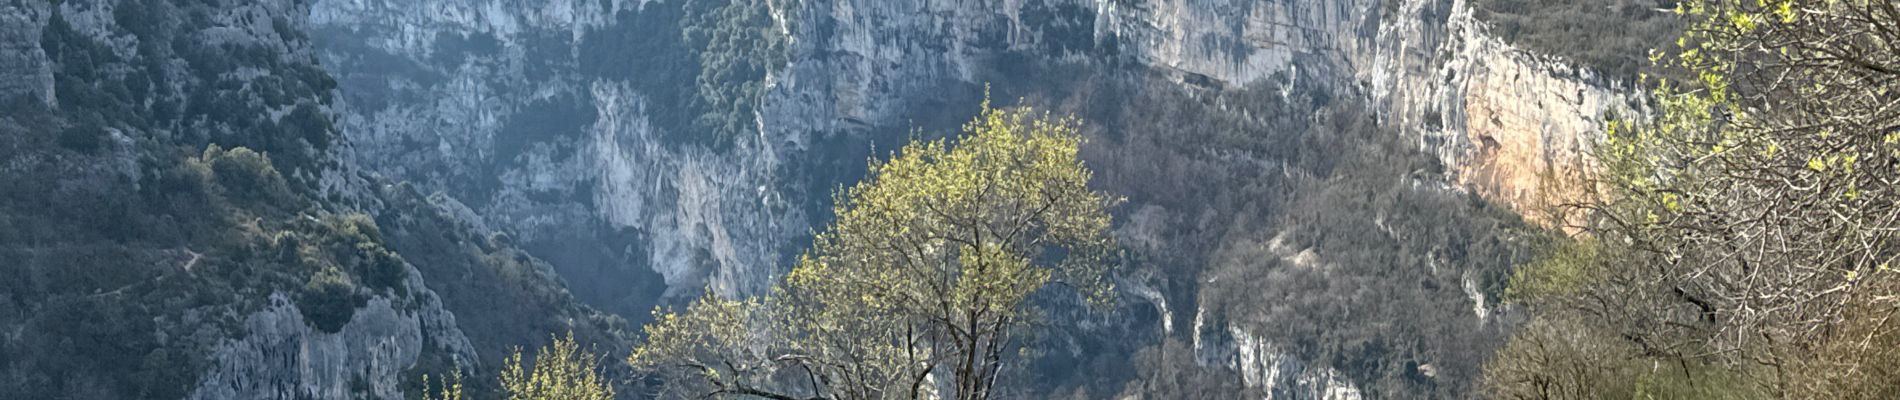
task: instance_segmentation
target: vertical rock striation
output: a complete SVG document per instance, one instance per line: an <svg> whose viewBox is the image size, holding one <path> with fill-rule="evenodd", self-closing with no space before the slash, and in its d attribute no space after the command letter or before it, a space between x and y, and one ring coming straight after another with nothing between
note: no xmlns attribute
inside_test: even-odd
<svg viewBox="0 0 1900 400"><path fill-rule="evenodd" d="M454 318L412 269L405 284L420 294L412 299L371 298L365 306L357 309L348 323L335 333L323 332L311 326L286 294L271 294L269 307L244 317L245 335L225 341L211 355L212 364L187 399L200 400L282 399L404 398L399 384L403 372L414 366L426 346L433 346L472 367L477 358L473 347L457 326Z"/></svg>
<svg viewBox="0 0 1900 400"><path fill-rule="evenodd" d="M641 91L674 76L625 66L586 64L606 46L675 39L648 35L679 35L661 25L679 21L638 17L652 3L621 1L325 1L315 4L310 18L326 63L342 83L341 127L352 144L344 156L370 171L457 197L499 231L507 232L561 271L581 298L627 315L644 315L658 295L641 289L658 285L671 293L691 293L709 285L725 294L763 287L791 241L808 230L800 210L779 199L781 143L755 136L719 150L673 138L695 134L652 121L649 104L691 101ZM660 52L663 44L633 50Z"/></svg>

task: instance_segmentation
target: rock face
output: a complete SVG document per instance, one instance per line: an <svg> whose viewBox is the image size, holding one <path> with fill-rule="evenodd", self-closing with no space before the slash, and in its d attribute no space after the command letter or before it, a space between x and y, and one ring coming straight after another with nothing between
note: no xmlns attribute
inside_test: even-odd
<svg viewBox="0 0 1900 400"><path fill-rule="evenodd" d="M637 317L663 296L691 295L704 286L724 295L757 291L782 270L827 203L827 183L847 181L812 166L871 155L861 149L840 152L819 142L842 137L869 142L941 113L946 93L972 93L1019 60L1103 66L1130 65L1159 72L1184 87L1232 88L1283 83L1290 77L1309 77L1373 105L1380 118L1448 165L1451 184L1502 203L1530 207L1542 199L1540 177L1577 170L1604 113L1641 112L1638 99L1558 61L1520 51L1487 34L1463 0L1154 0L812 0L766 3L789 45L787 66L768 73L753 135L719 148L676 139L691 129L672 122L670 103L688 101L653 82L678 77L651 65L600 65L601 43L642 43L679 32L655 12L677 1L317 0L308 19L325 65L340 80L340 125L350 142L343 158L376 173L451 195L499 231L508 232L561 271L582 299ZM1233 366L1246 371L1286 371L1267 345L1235 345L1254 349ZM1249 383L1300 382L1320 397L1331 397L1336 378L1321 373L1300 378L1250 378ZM635 48L636 60L679 56L657 45ZM1485 314L1484 296L1473 295L1474 311Z"/></svg>
<svg viewBox="0 0 1900 400"><path fill-rule="evenodd" d="M944 2L940 1L804 1L793 14L794 58L766 105L765 126L778 137L798 138L798 132L837 128L838 121L888 124L910 112L899 107L872 108L930 94L931 83L962 80L970 85L998 76L993 65L1007 54L1031 54L1023 57L1096 66L1129 63L1161 72L1179 85L1224 88L1290 84L1285 79L1312 77L1317 85L1360 96L1383 121L1448 166L1446 184L1524 211L1575 192L1544 193L1550 177L1570 175L1588 168L1583 157L1608 114L1635 115L1643 112L1641 97L1553 58L1521 51L1488 34L1463 0L1221 1L1217 0ZM1197 317L1193 336L1199 361L1238 372L1248 387L1268 393L1270 398L1357 399L1361 392L1342 373L1291 356L1271 338L1252 334L1244 324L1203 326ZM1467 271L1462 286L1480 323L1488 323L1494 311ZM1425 380L1438 379L1429 363L1412 370ZM1142 298L1164 304L1166 296L1136 294ZM1288 255L1296 266L1312 255ZM1172 331L1171 319L1163 317L1161 330Z"/></svg>
<svg viewBox="0 0 1900 400"><path fill-rule="evenodd" d="M483 360L499 359L498 348L533 344L558 325L609 348L625 341L610 326L620 322L576 303L544 264L520 252L487 232L473 212L454 216L456 202L421 205L406 187L366 174L330 124L334 83L308 39L311 2L302 0L222 1L29 0L0 2L0 108L0 257L21 261L1 264L0 322L0 391L25 398L394 399L403 397L398 383L419 373L439 373L457 365L479 372ZM334 278L313 295L316 272ZM383 206L400 198L404 209L391 211ZM459 321L451 310L478 314ZM402 255L389 248L401 240Z"/></svg>
<svg viewBox="0 0 1900 400"><path fill-rule="evenodd" d="M1355 400L1363 398L1361 391L1337 370L1321 366L1312 366L1285 352L1268 339L1259 337L1240 326L1229 325L1224 328L1206 325L1207 309L1196 309L1191 340L1195 361L1203 367L1232 369L1237 372L1245 388L1257 390L1270 398L1345 400Z"/></svg>
<svg viewBox="0 0 1900 400"><path fill-rule="evenodd" d="M1595 79L1590 71L1568 66L1561 60L1522 51L1489 34L1464 0L1341 1L1296 1L1159 1L1121 8L1121 2L1106 2L1097 20L1108 23L1096 36L1115 40L1144 64L1180 72L1185 82L1208 79L1230 87L1246 86L1291 69L1303 69L1337 86L1361 89L1386 119L1454 170L1454 181L1493 200L1512 205L1527 205L1539 199L1539 174L1567 173L1580 167L1593 135L1600 134L1605 115L1636 115L1644 112L1640 97L1613 82Z"/></svg>
<svg viewBox="0 0 1900 400"><path fill-rule="evenodd" d="M1450 54L1432 74L1443 83L1423 86L1429 95L1418 97L1392 96L1400 125L1418 134L1424 146L1454 170L1456 183L1485 197L1524 210L1582 194L1575 187L1553 186L1551 179L1567 177L1589 169L1586 158L1592 142L1602 132L1606 118L1616 115L1633 116L1648 112L1641 96L1615 82L1596 79L1589 70L1569 67L1560 60L1522 51L1486 34L1483 26L1461 2L1455 4L1446 26L1452 37L1439 51Z"/></svg>
<svg viewBox="0 0 1900 400"><path fill-rule="evenodd" d="M500 231L507 232L562 271L579 297L627 315L645 315L658 295L656 287L690 296L708 285L725 294L763 286L793 239L808 231L801 211L780 198L782 143L751 137L721 151L665 139L670 135L687 135L651 121L654 102L681 102L676 98L657 98L638 89L654 82L620 75L643 73L616 65L582 65L599 40L638 41L638 35L668 32L651 26L677 21L621 21L615 17L639 15L643 3L584 1L325 1L315 4L310 19L327 66L340 77L343 97L340 125L353 144L344 157L369 170L455 196Z"/></svg>
<svg viewBox="0 0 1900 400"><path fill-rule="evenodd" d="M323 399L363 398L401 399L400 374L415 365L425 346L436 346L464 364L478 360L473 347L457 326L453 317L412 269L406 286L421 293L413 299L394 300L380 296L367 301L337 333L325 333L311 326L286 294L272 294L268 307L244 318L245 336L222 343L210 358L213 363L188 398L193 400L284 399L314 398Z"/></svg>
<svg viewBox="0 0 1900 400"><path fill-rule="evenodd" d="M1246 386L1259 388L1274 398L1289 398L1335 400L1356 400L1363 397L1351 382L1344 379L1341 373L1330 368L1306 366L1298 359L1283 353L1270 342L1260 339L1237 327L1230 327L1228 332L1233 339L1233 363L1237 367Z"/></svg>
<svg viewBox="0 0 1900 400"><path fill-rule="evenodd" d="M54 83L52 73L52 64L40 47L41 30L50 14L48 5L40 2L10 2L0 6L0 98L11 98L22 95L30 95L49 105L53 104Z"/></svg>
<svg viewBox="0 0 1900 400"><path fill-rule="evenodd" d="M521 246L558 269L576 297L624 315L640 316L667 297L692 296L705 287L723 295L756 292L772 281L824 217L830 190L862 173L863 163L913 128L955 125L986 82L1006 80L1024 62L1154 71L1171 85L1211 90L1291 84L1301 78L1370 105L1380 119L1451 168L1449 183L1506 204L1533 207L1546 197L1541 176L1577 171L1604 114L1642 114L1640 100L1563 63L1515 49L1486 33L1463 0L832 0L762 1L787 44L785 66L766 72L751 133L720 146L697 140L689 109L697 65L676 64L700 51L679 44L681 0L340 0L224 2L191 15L177 6L156 7L180 15L149 15L201 24L163 46L236 48L289 71L247 65L215 71L228 53L180 53L142 42L119 21L149 22L137 29L185 29L114 11L135 1L0 1L0 98L60 106L68 77L42 43L54 16L114 65L97 67L101 79L123 80L142 67L152 103L207 105L257 111L271 124L249 127L194 117L151 130L104 129L112 150L86 169L88 183L137 186L145 173L133 145L150 141L199 147L216 139L264 145L250 129L272 129L303 105L334 115L342 139L304 154L283 150L272 155L292 178L320 177L323 190L373 208L382 182L406 182L443 195L429 201L489 240L411 233L418 249L440 240L465 247ZM477 350L435 293L409 265L406 298L375 297L335 334L313 330L283 294L238 318L243 335L219 339L190 398L397 397L396 377L433 349L476 362ZM1198 317L1192 335L1207 364L1237 370L1249 386L1296 398L1352 398L1359 391L1332 370L1309 367L1243 326L1202 326ZM254 84L287 75L324 75L337 87L286 85L306 98L278 104ZM1175 332L1165 301L1195 297L1153 289L1136 296L1156 302L1166 334ZM1466 284L1479 319L1490 313L1483 294ZM416 263L431 270L454 271L461 267ZM291 144L329 139L292 137ZM166 108L149 114L197 112ZM166 59L138 59L150 50ZM21 122L2 115L9 130Z"/></svg>

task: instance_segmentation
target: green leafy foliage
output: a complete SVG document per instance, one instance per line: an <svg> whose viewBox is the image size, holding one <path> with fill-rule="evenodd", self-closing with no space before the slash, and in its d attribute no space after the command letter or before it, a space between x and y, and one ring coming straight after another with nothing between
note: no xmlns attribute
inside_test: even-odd
<svg viewBox="0 0 1900 400"><path fill-rule="evenodd" d="M1541 297L1570 295L1604 277L1604 272L1598 269L1604 266L1598 262L1607 257L1598 253L1603 246L1588 237L1572 241L1565 241L1554 245L1554 249L1534 262L1516 268L1506 289L1505 296L1506 301L1518 301Z"/></svg>
<svg viewBox="0 0 1900 400"><path fill-rule="evenodd" d="M89 124L81 124L65 128L58 137L57 141L60 146L64 148L86 154L93 154L99 152L109 138L106 130L102 126Z"/></svg>
<svg viewBox="0 0 1900 400"><path fill-rule="evenodd" d="M55 97L62 112L80 121L62 143L86 153L99 146L103 127L126 127L130 134L158 134L147 130L165 130L181 139L174 143L196 148L215 143L225 148L245 147L274 154L281 168L314 172L318 158L330 148L333 126L319 108L328 103L336 83L310 61L267 49L262 44L207 44L201 36L215 28L205 4L195 2L139 1L114 5L112 23L100 28L112 35L125 35L137 40L132 53L122 53L88 33L77 31L61 12L54 12L41 33L40 46L55 65ZM279 72L254 76L235 73L244 67ZM191 80L184 85L167 85L182 79ZM280 119L278 110L289 111ZM165 62L181 58L185 63Z"/></svg>
<svg viewBox="0 0 1900 400"><path fill-rule="evenodd" d="M0 325L19 333L0 346L19 363L7 364L7 388L27 388L23 396L53 398L84 382L99 396L175 398L194 385L210 350L224 335L238 333L241 316L268 306L271 293L289 294L313 327L334 333L372 293L402 293L400 282L407 277L401 258L389 253L380 257L363 253L377 238L344 233L343 221L362 217L341 217L316 208L288 188L266 155L241 148L226 150L213 146L200 153L158 153L176 158L166 164L155 160L137 190L110 178L91 177L95 190L62 191L58 182L73 179L36 174L4 174L7 185L38 190L0 196L0 215L12 223L0 254L17 261L0 267L0 271L22 279L7 280L5 301L0 301ZM75 225L61 222L65 217L95 215L111 220Z"/></svg>
<svg viewBox="0 0 1900 400"><path fill-rule="evenodd" d="M787 30L772 14L796 8L782 0L687 0L646 5L637 10L621 10L615 17L619 21L606 31L588 35L583 43L580 64L584 73L627 80L655 101L644 104L654 123L673 135L668 138L680 142L705 144L724 149L739 137L757 134L756 116L767 88L766 75L784 67L789 57Z"/></svg>
<svg viewBox="0 0 1900 400"><path fill-rule="evenodd" d="M601 356L580 349L571 332L564 338L556 338L551 345L538 349L531 365L524 365L522 352L518 349L506 360L500 379L508 400L614 400L615 392L601 369Z"/></svg>
<svg viewBox="0 0 1900 400"><path fill-rule="evenodd" d="M788 58L787 39L782 32L786 27L780 26L771 13L774 0L686 0L681 32L688 47L696 50L701 69L696 79L698 98L707 111L697 119L695 125L710 132L714 144L727 144L737 136L756 133L756 116L766 87L765 77L769 72L783 68ZM788 5L778 4L777 10L789 9Z"/></svg>
<svg viewBox="0 0 1900 400"><path fill-rule="evenodd" d="M429 374L422 377L422 400L463 400L465 396L463 378L460 367L452 368L448 376L443 378L438 386L431 386Z"/></svg>
<svg viewBox="0 0 1900 400"><path fill-rule="evenodd" d="M579 45L579 68L582 74L626 81L651 99L672 99L668 101L651 101L646 104L645 114L654 125L672 133L669 139L685 142L707 139L703 136L687 134L695 131L693 123L703 111L701 102L693 101L699 90L696 81L701 69L693 48L686 43L682 33L682 23L687 20L684 8L685 1L650 4L637 10L623 10L616 13L614 24L602 31L590 32Z"/></svg>
<svg viewBox="0 0 1900 400"><path fill-rule="evenodd" d="M666 379L668 392L688 395L710 393L717 397L780 396L865 399L940 396L977 399L997 397L995 383L1023 328L1037 320L1031 295L1058 281L1080 296L1102 305L1112 291L1107 275L1115 246L1108 236L1110 197L1087 187L1091 174L1076 157L1082 142L1075 119L1050 117L1027 109L991 110L986 102L981 115L966 125L958 140L915 141L889 160L872 165L870 178L839 194L833 222L769 297L728 300L709 295L678 313L662 313L646 328L647 340L635 349L628 363ZM783 385L775 381L780 375L797 377Z"/></svg>
<svg viewBox="0 0 1900 400"><path fill-rule="evenodd" d="M296 299L296 304L306 320L323 332L336 333L350 320L356 309L364 304L368 297L359 293L355 284L350 281L348 275L333 268L327 268L314 274Z"/></svg>
<svg viewBox="0 0 1900 400"><path fill-rule="evenodd" d="M623 354L630 337L625 319L597 311L575 299L551 266L514 245L504 234L480 235L479 230L454 217L437 204L448 200L443 194L423 195L407 184L386 185L373 195L386 203L374 226L381 243L411 264L441 300L445 308L456 315L457 324L475 347L480 364L496 369L467 369L475 376L493 377L517 347L549 342L549 332L572 332L577 341L601 344L600 354ZM439 374L465 367L471 362L444 356L425 359L405 378L405 384L417 384L425 374ZM465 382L468 396L482 399L505 391L495 379L472 379ZM411 394L420 396L422 388L410 386ZM607 372L625 373L613 363Z"/></svg>
<svg viewBox="0 0 1900 400"><path fill-rule="evenodd" d="M499 397L508 400L614 400L616 391L602 364L603 357L588 350L582 350L570 330L566 337L553 337L550 344L539 349L531 360L525 358L518 347L505 359L497 381L500 385ZM439 385L431 385L431 375L421 376L421 400L461 400L468 398L461 365L454 365L447 376L441 379Z"/></svg>
<svg viewBox="0 0 1900 400"><path fill-rule="evenodd" d="M226 151L216 145L210 145L198 160L208 165L220 188L224 188L228 197L261 204L271 204L288 199L291 194L287 184L266 156L251 149L240 147Z"/></svg>

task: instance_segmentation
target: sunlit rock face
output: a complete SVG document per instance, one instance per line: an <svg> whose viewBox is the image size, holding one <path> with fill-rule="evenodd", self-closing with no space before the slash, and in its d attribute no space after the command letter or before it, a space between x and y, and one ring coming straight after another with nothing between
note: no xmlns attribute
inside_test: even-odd
<svg viewBox="0 0 1900 400"><path fill-rule="evenodd" d="M1645 111L1639 94L1556 59L1520 50L1487 33L1464 0L1226 1L1161 1L1149 2L1099 1L1095 39L1117 43L1116 48L1144 65L1176 72L1183 83L1243 87L1290 70L1303 70L1333 86L1361 90L1381 115L1452 169L1453 182L1493 200L1522 208L1543 200L1540 176L1572 174L1582 169L1589 144L1601 131L1606 115L1639 115Z"/></svg>
<svg viewBox="0 0 1900 400"><path fill-rule="evenodd" d="M1399 126L1420 138L1422 147L1436 154L1452 170L1455 183L1486 198L1527 211L1582 195L1582 189L1559 181L1590 170L1587 159L1591 144L1602 134L1606 119L1615 116L1631 117L1648 113L1641 95L1617 82L1595 77L1592 71L1567 65L1563 60L1520 50L1486 33L1487 27L1473 17L1469 8L1456 1L1445 26L1450 38L1439 47L1437 67L1400 88L1416 88L1413 96L1403 89L1390 93L1392 116L1400 121Z"/></svg>

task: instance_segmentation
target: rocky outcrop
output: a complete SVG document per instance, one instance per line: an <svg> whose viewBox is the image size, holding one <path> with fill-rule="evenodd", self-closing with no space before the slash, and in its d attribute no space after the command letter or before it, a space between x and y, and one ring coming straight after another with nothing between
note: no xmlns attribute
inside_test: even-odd
<svg viewBox="0 0 1900 400"><path fill-rule="evenodd" d="M1359 389L1340 372L1328 367L1312 365L1280 349L1268 338L1259 337L1242 326L1229 324L1214 324L1206 321L1206 309L1197 309L1193 326L1192 347L1196 362L1205 367L1231 369L1238 372L1244 387L1266 394L1268 399L1354 400L1364 398Z"/></svg>
<svg viewBox="0 0 1900 400"><path fill-rule="evenodd" d="M662 144L643 113L647 99L624 84L596 81L591 88L600 117L590 129L592 153L585 170L595 175L599 183L591 199L598 207L596 216L618 227L639 227L649 232L648 259L672 292L684 290L689 297L702 287L725 294L744 293L764 287L778 268L781 248L806 229L803 215L777 191L779 152L760 142L746 141L730 154L719 154L701 147L670 148Z"/></svg>
<svg viewBox="0 0 1900 400"><path fill-rule="evenodd" d="M1028 53L1045 60L1107 65L1123 60L1167 72L1181 84L1226 87L1272 84L1294 86L1288 79L1309 75L1342 93L1360 93L1387 122L1449 167L1448 179L1462 188L1522 210L1578 195L1573 187L1559 186L1553 195L1548 179L1586 171L1585 155L1607 116L1644 114L1641 94L1553 57L1523 51L1490 34L1464 0L1216 1L1071 1L937 2L931 1L800 1L802 7L792 13L796 51L779 89L767 101L765 127L792 138L802 131L835 129L840 121L886 123L900 115L902 102L946 79L975 85L986 65L1002 52Z"/></svg>
<svg viewBox="0 0 1900 400"><path fill-rule="evenodd" d="M793 239L809 231L800 210L781 198L780 143L749 137L722 151L665 138L690 135L650 121L649 103L687 101L640 92L637 78L618 77L613 65L580 65L586 41L638 41L614 35L648 28L615 16L637 15L643 2L553 1L430 1L318 1L310 18L327 65L343 81L340 125L352 144L343 157L373 172L455 196L500 231L507 232L560 270L581 298L628 315L643 316L659 293L639 293L633 281L661 279L669 293L694 293L708 285L725 294L763 287Z"/></svg>
<svg viewBox="0 0 1900 400"><path fill-rule="evenodd" d="M1233 339L1235 367L1240 371L1244 384L1251 388L1259 388L1268 393L1270 398L1339 400L1356 400L1363 397L1357 388L1340 373L1330 368L1308 366L1296 358L1281 352L1269 341L1260 339L1237 327L1229 327L1229 333Z"/></svg>
<svg viewBox="0 0 1900 400"><path fill-rule="evenodd" d="M1495 201L1521 207L1542 201L1543 178L1580 171L1590 143L1602 131L1604 116L1644 113L1640 95L1555 58L1523 51L1489 34L1464 0L1341 1L1288 1L1251 2L1161 1L1122 6L1123 2L1103 2L1099 20L1107 23L1097 36L1118 42L1144 64L1177 72L1184 83L1214 82L1231 88L1252 85L1293 69L1303 69L1336 87L1362 91L1388 121L1450 167L1453 182Z"/></svg>
<svg viewBox="0 0 1900 400"><path fill-rule="evenodd" d="M0 100L8 100L22 95L31 96L49 106L53 103L54 85L52 65L40 47L41 31L45 25L51 9L45 3L34 2L11 2L0 5Z"/></svg>
<svg viewBox="0 0 1900 400"><path fill-rule="evenodd" d="M347 398L402 399L401 374L415 365L424 350L442 351L470 368L478 359L472 346L456 325L454 315L444 310L434 293L423 286L418 274L411 267L406 286L417 294L413 299L395 299L377 296L355 311L350 321L335 333L323 332L310 325L288 295L273 294L267 307L244 318L245 335L224 341L211 355L211 365L188 398L194 400L283 399L342 399Z"/></svg>
<svg viewBox="0 0 1900 400"><path fill-rule="evenodd" d="M1484 26L1461 1L1456 3L1446 24L1451 38L1440 51L1448 55L1426 82L1441 82L1421 86L1428 95L1415 97L1393 96L1394 115L1401 127L1421 137L1421 144L1454 171L1453 180L1463 188L1526 212L1581 195L1577 187L1560 182L1590 169L1587 156L1591 145L1602 134L1607 118L1637 116L1648 112L1640 94L1613 81L1597 79L1590 70L1570 66L1558 59L1524 51L1487 34Z"/></svg>

